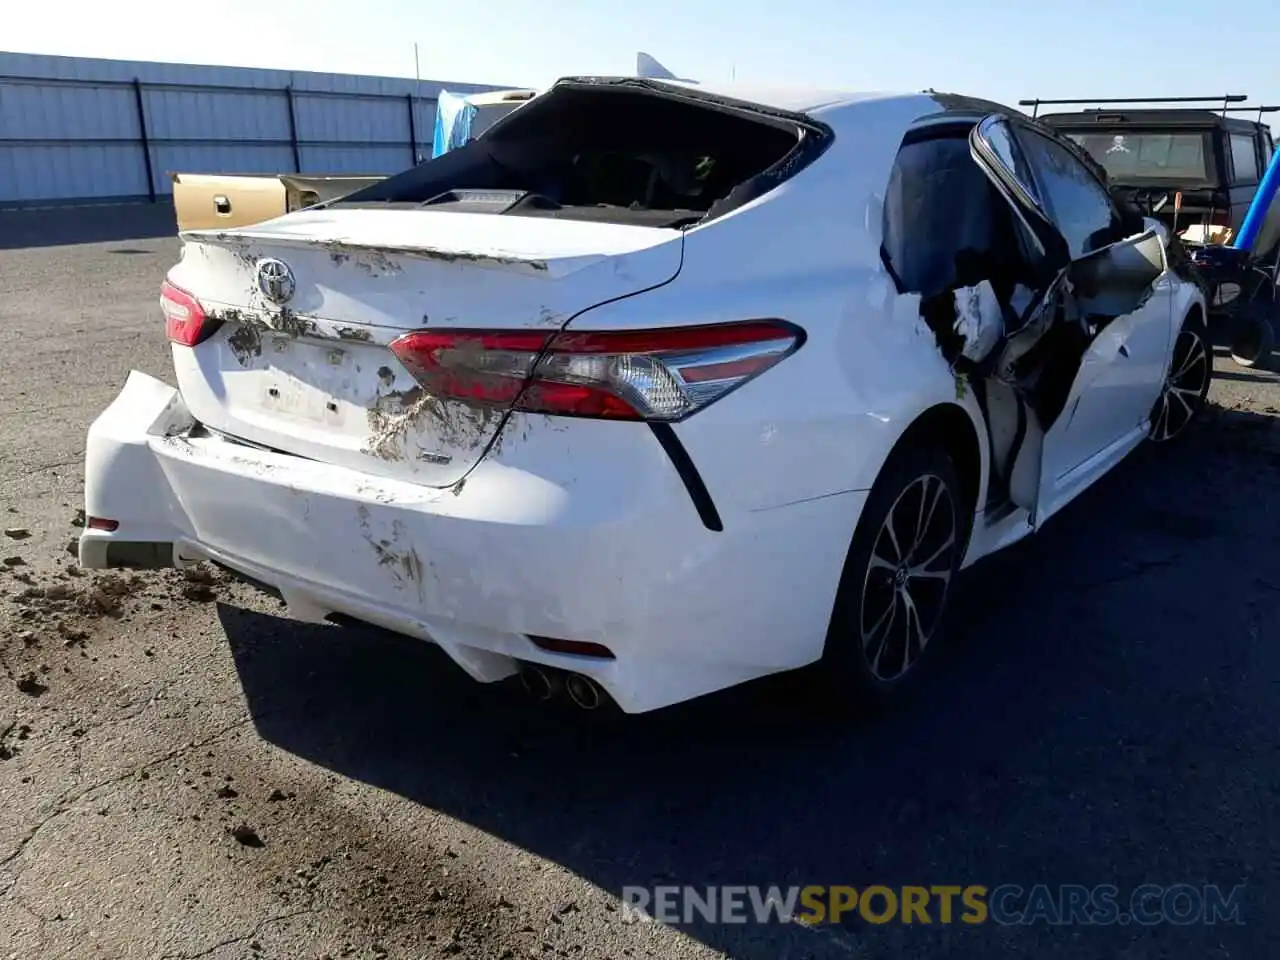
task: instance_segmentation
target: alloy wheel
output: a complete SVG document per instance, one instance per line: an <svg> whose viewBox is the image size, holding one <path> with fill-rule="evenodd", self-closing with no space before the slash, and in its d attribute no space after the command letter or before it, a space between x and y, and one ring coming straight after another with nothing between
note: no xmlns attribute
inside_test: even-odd
<svg viewBox="0 0 1280 960"><path fill-rule="evenodd" d="M888 512L873 545L863 585L861 608L861 643L866 666L877 680L887 683L902 678L920 658L941 618L960 543L956 506L948 485L935 474L924 474L904 488Z"/></svg>
<svg viewBox="0 0 1280 960"><path fill-rule="evenodd" d="M1178 335L1169 372L1155 409L1150 438L1157 442L1167 442L1182 433L1194 417L1203 401L1211 373L1211 360L1206 340L1197 329L1184 329Z"/></svg>

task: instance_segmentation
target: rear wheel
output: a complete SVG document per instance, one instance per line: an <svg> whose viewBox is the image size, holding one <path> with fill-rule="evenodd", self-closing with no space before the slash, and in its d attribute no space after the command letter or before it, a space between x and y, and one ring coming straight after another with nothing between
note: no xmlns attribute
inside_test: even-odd
<svg viewBox="0 0 1280 960"><path fill-rule="evenodd" d="M959 569L968 540L969 512L955 465L944 449L921 445L894 452L868 497L846 560L824 650L821 679L834 705L856 709L880 706L901 696L913 685L931 656L950 594L951 583Z"/></svg>
<svg viewBox="0 0 1280 960"><path fill-rule="evenodd" d="M1212 352L1205 323L1199 313L1192 313L1184 322L1175 341L1172 359L1160 396L1152 410L1150 440L1157 443L1166 443L1181 437L1204 409L1212 377Z"/></svg>

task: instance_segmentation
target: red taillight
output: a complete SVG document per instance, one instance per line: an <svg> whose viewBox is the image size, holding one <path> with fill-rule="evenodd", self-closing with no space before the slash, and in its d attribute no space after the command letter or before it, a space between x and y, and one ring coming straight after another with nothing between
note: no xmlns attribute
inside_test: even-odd
<svg viewBox="0 0 1280 960"><path fill-rule="evenodd" d="M88 529L98 530L108 532L112 532L118 529L119 525L118 520L90 516L87 519L86 525Z"/></svg>
<svg viewBox="0 0 1280 960"><path fill-rule="evenodd" d="M677 421L694 413L778 363L804 343L801 329L781 320L757 320L735 323L638 331L536 333L465 330L416 331L398 338L389 347L427 391L440 398L508 405L527 412L612 419Z"/></svg>
<svg viewBox="0 0 1280 960"><path fill-rule="evenodd" d="M166 337L172 342L186 346L195 346L208 338L221 324L221 320L211 320L197 300L189 293L165 280L161 287L160 305L165 318Z"/></svg>

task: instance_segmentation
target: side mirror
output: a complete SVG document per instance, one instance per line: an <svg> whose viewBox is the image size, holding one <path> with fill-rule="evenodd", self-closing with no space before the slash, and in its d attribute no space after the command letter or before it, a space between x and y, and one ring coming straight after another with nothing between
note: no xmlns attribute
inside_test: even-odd
<svg viewBox="0 0 1280 960"><path fill-rule="evenodd" d="M1167 268L1163 239L1152 230L1141 236L1117 243L1074 261L1068 271L1077 298L1086 313L1112 317L1132 312L1150 295L1152 285Z"/></svg>

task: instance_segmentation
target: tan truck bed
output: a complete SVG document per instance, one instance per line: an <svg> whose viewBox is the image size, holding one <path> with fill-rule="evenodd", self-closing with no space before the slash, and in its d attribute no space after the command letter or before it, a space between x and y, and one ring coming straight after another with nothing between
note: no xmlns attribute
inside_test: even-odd
<svg viewBox="0 0 1280 960"><path fill-rule="evenodd" d="M308 175L302 174L248 175L171 173L173 195L178 231L237 227L261 222L327 200L346 195L384 179L383 175Z"/></svg>

